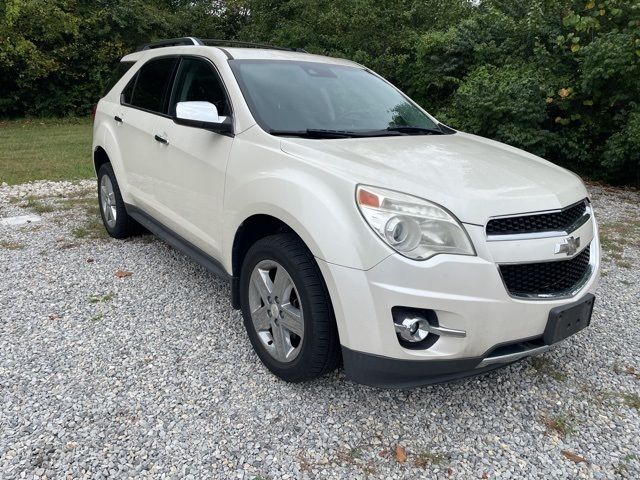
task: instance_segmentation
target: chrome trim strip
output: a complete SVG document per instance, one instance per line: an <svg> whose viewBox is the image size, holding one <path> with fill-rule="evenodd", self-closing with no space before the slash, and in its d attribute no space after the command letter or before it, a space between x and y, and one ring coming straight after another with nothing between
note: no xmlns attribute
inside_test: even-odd
<svg viewBox="0 0 640 480"><path fill-rule="evenodd" d="M441 326L435 327L437 326L429 325L427 329L430 333L441 336L447 336L459 338L463 338L466 337L466 331L463 330L453 329Z"/></svg>
<svg viewBox="0 0 640 480"><path fill-rule="evenodd" d="M487 241L508 241L547 238L559 237L569 235L586 223L590 219L593 214L592 208L588 199L584 199L566 207L560 209L532 212L520 214L490 217L484 225L484 230ZM501 234L486 234L487 226L490 221L496 219L509 218L513 218L546 214L559 213L581 203L585 203L585 211L583 215L576 220L573 224L568 227L566 231L556 231L536 232L499 235Z"/></svg>
<svg viewBox="0 0 640 480"><path fill-rule="evenodd" d="M589 247L593 241L593 237L591 242L585 245L578 251L571 256L566 256L562 257L556 256L554 258L550 258L539 260L514 261L512 262L500 262L496 264L501 265L523 265L535 263L545 263L560 262L574 259L575 258L583 253L585 249Z"/></svg>
<svg viewBox="0 0 640 480"><path fill-rule="evenodd" d="M500 265L509 265L505 263L495 264L506 292L510 298L524 300L555 300L566 299L574 297L580 292L592 277L595 271L598 261L599 247L595 236L590 245L590 255L588 267L583 276L574 287L567 291L556 294L540 294L514 295L510 292L505 282L500 269ZM574 258L584 251L584 247L580 252L576 253L575 257L549 260L546 262L563 261L568 261ZM540 263L546 263L544 262L519 262L514 264Z"/></svg>
<svg viewBox="0 0 640 480"><path fill-rule="evenodd" d="M510 363L521 359L529 356L533 356L541 354L551 349L552 345L545 345L533 349L515 353L504 355L484 358L475 368L482 368L490 365L506 363Z"/></svg>
<svg viewBox="0 0 640 480"><path fill-rule="evenodd" d="M577 205L585 202L590 205L589 198L584 198L571 204L561 208L534 211L500 215L493 216L488 220L495 219L517 217L530 216L551 213L557 213L571 208Z"/></svg>

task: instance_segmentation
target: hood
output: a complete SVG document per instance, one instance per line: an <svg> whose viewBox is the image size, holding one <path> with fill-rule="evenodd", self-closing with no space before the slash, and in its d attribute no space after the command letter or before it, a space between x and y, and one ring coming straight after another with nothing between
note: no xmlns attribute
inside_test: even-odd
<svg viewBox="0 0 640 480"><path fill-rule="evenodd" d="M312 159L341 176L359 183L391 189L414 195L442 205L453 212L461 222L484 225L489 217L562 208L586 197L587 193L579 177L565 169L519 149L477 136L458 132L450 135L409 136L319 140L296 138L282 138L281 148L284 152L302 159Z"/></svg>

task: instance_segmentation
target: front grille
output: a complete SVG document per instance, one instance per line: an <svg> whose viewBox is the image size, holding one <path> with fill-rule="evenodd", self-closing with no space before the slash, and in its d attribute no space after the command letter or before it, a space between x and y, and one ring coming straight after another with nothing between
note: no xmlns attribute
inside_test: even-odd
<svg viewBox="0 0 640 480"><path fill-rule="evenodd" d="M582 252L572 259L537 263L531 263L507 265L499 265L500 271L506 287L510 294L517 297L554 296L561 296L568 293L581 282L589 270L590 252L590 247L586 247Z"/></svg>
<svg viewBox="0 0 640 480"><path fill-rule="evenodd" d="M568 232L570 227L581 217L586 213L586 202L582 201L557 212L520 216L491 219L486 226L486 231L488 235L504 235L559 231L564 231Z"/></svg>

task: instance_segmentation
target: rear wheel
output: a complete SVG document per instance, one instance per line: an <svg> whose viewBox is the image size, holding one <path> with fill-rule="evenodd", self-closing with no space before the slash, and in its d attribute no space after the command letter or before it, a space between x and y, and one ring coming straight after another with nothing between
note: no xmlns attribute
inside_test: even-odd
<svg viewBox="0 0 640 480"><path fill-rule="evenodd" d="M98 198L102 220L105 227L110 236L120 239L125 238L140 233L141 229L140 225L127 214L124 202L117 182L111 164L107 163L101 166L98 172Z"/></svg>
<svg viewBox="0 0 640 480"><path fill-rule="evenodd" d="M297 382L313 379L335 369L340 359L340 346L331 302L319 269L313 257L304 244L296 235L287 233L270 236L257 241L248 251L241 269L240 288L241 304L245 326L253 346L262 362L276 375L286 381Z"/></svg>

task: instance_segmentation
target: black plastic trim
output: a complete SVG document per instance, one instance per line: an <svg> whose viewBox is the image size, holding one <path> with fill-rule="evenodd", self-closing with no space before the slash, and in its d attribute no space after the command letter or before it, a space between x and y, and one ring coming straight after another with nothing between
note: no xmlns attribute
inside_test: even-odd
<svg viewBox="0 0 640 480"><path fill-rule="evenodd" d="M142 45L138 50L139 51L175 46L201 46L204 44L198 38L194 37L179 37L181 38L166 39L153 42Z"/></svg>
<svg viewBox="0 0 640 480"><path fill-rule="evenodd" d="M218 46L217 48L223 52L226 56L228 61L229 60L233 60L234 58L226 49Z"/></svg>
<svg viewBox="0 0 640 480"><path fill-rule="evenodd" d="M550 310L548 322L543 335L543 340L546 345L552 345L561 341L571 336L589 326L591 321L596 295L589 293L577 301L566 305L561 305ZM571 319L570 323L565 322L568 315ZM574 314L577 309L580 313L578 315ZM565 321L562 322L563 316Z"/></svg>
<svg viewBox="0 0 640 480"><path fill-rule="evenodd" d="M458 132L456 130L441 123L438 123L437 126L442 130L444 134L454 134Z"/></svg>
<svg viewBox="0 0 640 480"><path fill-rule="evenodd" d="M345 373L351 380L368 386L380 388L410 388L452 381L485 373L509 365L509 363L490 365L483 368L476 368L484 357L471 357L453 360L431 360L425 361L396 359L357 351L342 346L342 351Z"/></svg>
<svg viewBox="0 0 640 480"><path fill-rule="evenodd" d="M232 47L245 48L254 48L276 50L305 53L309 53L307 51L301 48L288 47L259 43L235 40L215 39L199 39L202 44L206 46L211 46L220 48L221 44Z"/></svg>
<svg viewBox="0 0 640 480"><path fill-rule="evenodd" d="M156 220L141 209L135 206L129 204L125 204L126 212L144 227L170 245L188 256L197 263L205 268L212 273L220 277L226 281L232 282L232 277L224 268L221 263L202 250Z"/></svg>

